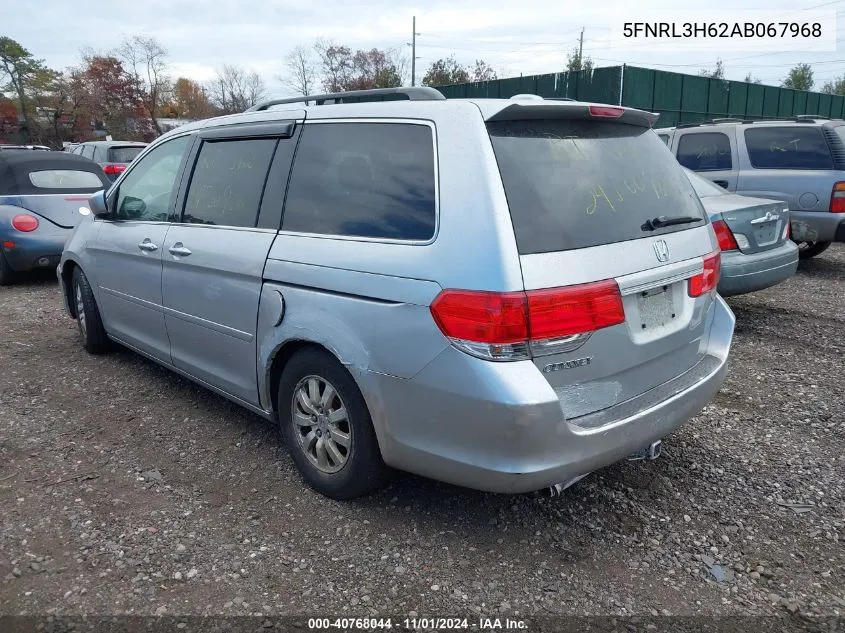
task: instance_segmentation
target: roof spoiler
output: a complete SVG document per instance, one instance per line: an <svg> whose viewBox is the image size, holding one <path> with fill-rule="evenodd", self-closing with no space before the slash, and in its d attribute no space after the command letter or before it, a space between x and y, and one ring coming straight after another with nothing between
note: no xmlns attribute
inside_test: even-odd
<svg viewBox="0 0 845 633"><path fill-rule="evenodd" d="M532 99L503 104L502 108L486 117L487 122L510 120L531 120L555 118L568 119L577 119L601 121L611 121L648 128L652 128L659 118L659 114L615 105L569 101L546 100L540 101Z"/></svg>

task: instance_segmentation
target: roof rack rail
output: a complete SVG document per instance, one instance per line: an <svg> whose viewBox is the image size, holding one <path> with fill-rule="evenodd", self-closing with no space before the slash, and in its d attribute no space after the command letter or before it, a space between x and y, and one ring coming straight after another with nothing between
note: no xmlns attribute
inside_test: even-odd
<svg viewBox="0 0 845 633"><path fill-rule="evenodd" d="M817 120L830 120L830 118L819 115L813 115L805 114L803 115L796 115L792 118L796 121Z"/></svg>
<svg viewBox="0 0 845 633"><path fill-rule="evenodd" d="M724 118L715 118L711 120L692 123L686 123L675 126L676 129L685 128L689 128L707 125L715 125L725 123L736 123L747 124L754 123L754 120L729 117Z"/></svg>
<svg viewBox="0 0 845 633"><path fill-rule="evenodd" d="M331 104L344 103L346 99L358 99L391 95L405 95L410 101L426 101L445 100L444 95L432 87L401 87L399 88L382 88L366 90L360 90L304 96L291 98L273 99L265 101L248 108L246 112L264 111L275 105L313 102L317 105L327 105L327 100Z"/></svg>

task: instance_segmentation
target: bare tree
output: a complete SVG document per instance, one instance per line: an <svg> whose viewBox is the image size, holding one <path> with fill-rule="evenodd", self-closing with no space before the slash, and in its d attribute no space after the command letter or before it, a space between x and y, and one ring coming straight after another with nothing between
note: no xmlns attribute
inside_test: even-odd
<svg viewBox="0 0 845 633"><path fill-rule="evenodd" d="M286 57L284 63L287 71L286 75L277 77L284 87L288 87L304 97L314 93L317 81L317 67L319 62L315 58L313 49L299 44Z"/></svg>
<svg viewBox="0 0 845 633"><path fill-rule="evenodd" d="M212 101L225 114L230 114L242 112L258 103L264 97L265 87L262 79L255 71L249 72L238 66L226 64L216 71L216 77L212 82L209 89Z"/></svg>
<svg viewBox="0 0 845 633"><path fill-rule="evenodd" d="M121 59L138 84L144 105L148 111L157 135L162 133L157 117L161 106L170 98L171 84L167 74L167 51L154 37L135 35L126 39L117 50L117 57Z"/></svg>
<svg viewBox="0 0 845 633"><path fill-rule="evenodd" d="M345 90L351 79L353 70L353 52L349 47L335 44L332 40L321 39L317 40L314 47L320 61L320 72L323 88L328 92L337 92Z"/></svg>

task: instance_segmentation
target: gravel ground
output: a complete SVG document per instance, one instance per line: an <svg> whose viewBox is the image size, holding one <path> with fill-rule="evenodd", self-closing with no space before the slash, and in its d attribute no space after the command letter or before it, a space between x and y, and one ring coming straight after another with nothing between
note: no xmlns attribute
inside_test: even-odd
<svg viewBox="0 0 845 633"><path fill-rule="evenodd" d="M664 443L664 456L652 463L621 463L589 476L557 499L538 495L500 496L470 491L402 474L385 490L360 502L340 503L322 498L303 485L272 429L255 416L125 350L94 358L80 349L75 325L62 311L56 283L47 278L0 290L0 522L0 614L138 614L459 615L492 614L522 617L557 614L845 615L845 490L843 358L845 351L845 247L837 246L801 267L797 276L778 287L729 301L738 319L728 382L713 404Z"/></svg>

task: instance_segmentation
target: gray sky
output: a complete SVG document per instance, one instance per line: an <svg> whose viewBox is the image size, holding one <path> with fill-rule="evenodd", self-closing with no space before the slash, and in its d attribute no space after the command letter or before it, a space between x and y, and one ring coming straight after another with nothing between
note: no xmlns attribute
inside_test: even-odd
<svg viewBox="0 0 845 633"><path fill-rule="evenodd" d="M622 62L694 74L722 57L729 79L743 79L748 72L768 83L778 84L795 63L806 62L813 64L817 89L826 81L845 74L845 25L825 24L824 29L836 30L838 52L798 52L783 44L765 47L765 52L717 47L702 51L660 51L643 42L611 47L611 29L642 18L644 8L656 9L669 17L671 9L698 9L703 3L690 1L606 0L589 4L548 0L522 0L520 10L513 0L465 0L459 3L442 0L349 0L345 2L310 0L157 0L106 3L89 0L4 0L0 1L0 34L12 37L56 69L76 64L83 46L106 51L116 46L124 36L137 33L154 36L168 49L174 78L179 75L206 82L223 63L232 63L257 71L265 80L270 95L287 93L275 77L283 71L283 57L294 45L311 43L320 36L354 47L403 48L410 57L411 17L417 15L418 81L431 61L453 53L463 63L482 57L503 76L554 72L563 68L567 53L576 45L583 25L585 55L591 56L596 66L617 65ZM718 22L729 9L758 9L763 16L800 21L812 7L845 15L845 0L709 0L707 18Z"/></svg>

